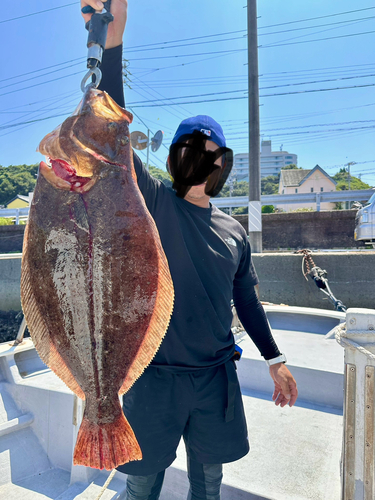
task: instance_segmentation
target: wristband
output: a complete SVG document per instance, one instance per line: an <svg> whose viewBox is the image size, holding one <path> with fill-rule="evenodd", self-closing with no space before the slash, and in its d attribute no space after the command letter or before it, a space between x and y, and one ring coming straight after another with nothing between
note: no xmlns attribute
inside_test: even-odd
<svg viewBox="0 0 375 500"><path fill-rule="evenodd" d="M277 357L267 360L265 360L267 365L270 366L271 366L278 363L286 363L287 361L286 356L283 354L282 354Z"/></svg>

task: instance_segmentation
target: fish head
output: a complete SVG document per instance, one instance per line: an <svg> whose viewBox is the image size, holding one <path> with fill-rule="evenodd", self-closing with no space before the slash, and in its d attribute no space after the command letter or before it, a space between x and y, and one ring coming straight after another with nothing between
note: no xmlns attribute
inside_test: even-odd
<svg viewBox="0 0 375 500"><path fill-rule="evenodd" d="M131 153L129 133L129 125L132 121L132 115L120 106L105 92L93 88L89 88L74 113L52 132L46 135L40 144L38 150L45 155L48 161L41 163L40 173L52 184L57 188L83 192L91 188L104 170L114 165L122 166L129 165L129 158Z"/></svg>

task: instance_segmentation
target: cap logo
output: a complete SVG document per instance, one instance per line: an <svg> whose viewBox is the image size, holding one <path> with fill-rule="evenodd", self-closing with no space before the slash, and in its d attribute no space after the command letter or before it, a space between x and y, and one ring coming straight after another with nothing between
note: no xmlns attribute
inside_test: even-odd
<svg viewBox="0 0 375 500"><path fill-rule="evenodd" d="M211 130L201 129L201 132L206 135L210 137L211 137Z"/></svg>

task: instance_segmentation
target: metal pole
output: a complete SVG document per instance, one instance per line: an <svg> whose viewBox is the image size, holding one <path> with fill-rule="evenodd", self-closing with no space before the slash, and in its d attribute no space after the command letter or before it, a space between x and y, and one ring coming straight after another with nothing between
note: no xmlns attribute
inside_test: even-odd
<svg viewBox="0 0 375 500"><path fill-rule="evenodd" d="M150 131L148 128L148 133L147 138L148 136L147 145L147 155L146 170L149 170L149 157L150 141Z"/></svg>
<svg viewBox="0 0 375 500"><path fill-rule="evenodd" d="M261 209L261 187L260 164L260 138L259 115L259 93L258 70L258 52L257 29L257 7L256 0L247 0L248 29L248 79L249 101L249 214L248 218L249 222L249 237L253 253L262 253L262 232Z"/></svg>
<svg viewBox="0 0 375 500"><path fill-rule="evenodd" d="M356 162L352 161L354 162L350 162L347 164L348 168L348 189L350 192L351 188L350 181L351 181L350 168L351 166L356 164ZM350 209L352 204L349 200L348 204L348 208Z"/></svg>

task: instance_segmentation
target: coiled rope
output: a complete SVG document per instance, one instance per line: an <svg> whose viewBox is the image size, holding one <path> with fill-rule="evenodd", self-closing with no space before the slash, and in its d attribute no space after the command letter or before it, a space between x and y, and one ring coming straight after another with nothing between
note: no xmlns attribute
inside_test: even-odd
<svg viewBox="0 0 375 500"><path fill-rule="evenodd" d="M347 331L346 327L346 323L342 323L335 327L330 333L335 334L335 339L341 346L356 349L366 356L370 359L375 360L375 354L374 354L362 346L352 340L347 338L346 335ZM355 330L357 331L350 332L350 336L354 336L359 337L370 334L375 332L374 330Z"/></svg>

